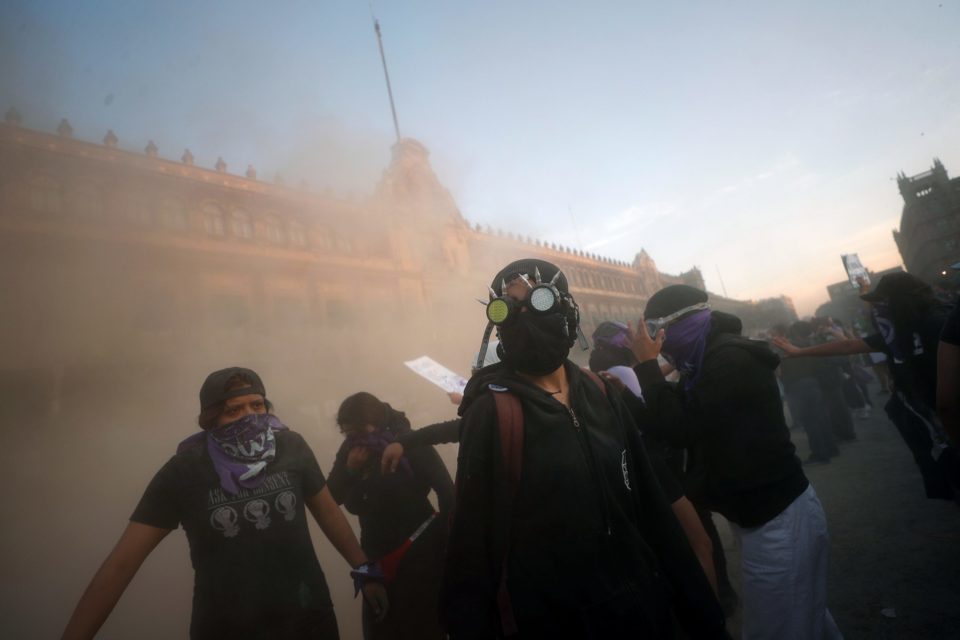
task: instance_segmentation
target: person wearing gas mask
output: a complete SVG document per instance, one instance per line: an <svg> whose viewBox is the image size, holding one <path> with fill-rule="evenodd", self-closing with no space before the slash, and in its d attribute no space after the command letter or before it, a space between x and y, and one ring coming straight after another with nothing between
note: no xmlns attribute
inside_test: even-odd
<svg viewBox="0 0 960 640"><path fill-rule="evenodd" d="M659 434L667 443L688 449L685 489L693 504L723 514L732 524L742 546L742 576L743 638L812 639L841 637L826 604L829 543L825 513L805 475L790 439L775 374L779 359L765 343L742 338L739 318L710 310L705 292L686 285L672 285L653 294L645 309L646 330L635 331L631 345L639 363L635 368L646 401L647 429ZM665 381L656 360L661 351L682 375L676 385Z"/></svg>
<svg viewBox="0 0 960 640"><path fill-rule="evenodd" d="M554 264L528 258L511 263L494 276L489 291L487 340L496 327L501 362L481 369L469 380L460 409L462 423L456 486L456 502L446 560L442 606L443 617L451 640L478 638L674 638L677 623L693 638L726 638L723 613L653 473L637 428L617 395L594 374L583 371L566 358L578 335L579 313L564 275Z"/></svg>
<svg viewBox="0 0 960 640"><path fill-rule="evenodd" d="M380 619L387 613L388 603L378 567L368 561L346 519L330 493L314 455L301 436L288 428L273 414L261 378L251 369L233 367L212 372L201 386L199 424L203 430L181 442L175 455L160 469L147 488L120 539L83 594L62 636L65 640L93 638L146 558L170 531L182 525L188 538L195 575L190 637L196 639L233 637L250 638L335 640L340 636L326 580L317 560L307 526L306 509L310 511L329 541L353 568L354 584Z"/></svg>

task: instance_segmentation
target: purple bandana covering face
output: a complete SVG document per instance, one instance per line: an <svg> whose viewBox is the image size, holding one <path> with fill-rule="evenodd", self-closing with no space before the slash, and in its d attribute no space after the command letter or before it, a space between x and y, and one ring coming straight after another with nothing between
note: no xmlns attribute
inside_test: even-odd
<svg viewBox="0 0 960 640"><path fill-rule="evenodd" d="M685 378L685 387L687 391L691 390L698 379L706 345L706 339L711 327L711 312L708 308L694 313L668 326L662 348L664 354Z"/></svg>
<svg viewBox="0 0 960 640"><path fill-rule="evenodd" d="M386 429L382 429L368 433L362 433L352 432L346 435L346 440L349 449L360 447L366 448L375 453L377 458L381 457L386 447L397 440L392 433ZM413 475L412 469L406 456L401 456L400 465L409 475Z"/></svg>
<svg viewBox="0 0 960 640"><path fill-rule="evenodd" d="M269 462L273 460L276 454L276 444L274 432L287 429L273 414L250 414L229 424L196 434L181 442L177 449L178 453L205 439L207 449L219 477L222 488L230 494L238 494L241 488L252 489L260 485L266 476L262 473Z"/></svg>

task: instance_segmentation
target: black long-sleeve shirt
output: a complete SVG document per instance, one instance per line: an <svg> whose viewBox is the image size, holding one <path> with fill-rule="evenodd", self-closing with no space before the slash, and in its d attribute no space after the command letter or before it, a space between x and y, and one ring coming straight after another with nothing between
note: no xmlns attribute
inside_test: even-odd
<svg viewBox="0 0 960 640"><path fill-rule="evenodd" d="M454 491L451 477L440 457L432 447L419 447L404 454L410 465L410 473L402 465L395 473L384 476L380 474L380 456L371 456L363 468L354 473L345 466L351 444L345 441L338 452L332 469L327 479L327 484L335 500L346 507L348 511L358 516L361 528L361 546L370 558L379 558L400 546L434 511L427 497L431 489L435 491L441 516L436 526L444 526L453 504Z"/></svg>

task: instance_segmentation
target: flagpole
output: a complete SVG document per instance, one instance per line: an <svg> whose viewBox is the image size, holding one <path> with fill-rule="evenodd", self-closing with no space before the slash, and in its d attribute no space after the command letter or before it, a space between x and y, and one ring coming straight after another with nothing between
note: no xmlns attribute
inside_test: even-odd
<svg viewBox="0 0 960 640"><path fill-rule="evenodd" d="M373 18L374 28L376 35L383 68L384 72L393 121L397 142L399 143L401 138L391 85L383 46L380 26L378 21L373 14L371 5L371 14Z"/></svg>

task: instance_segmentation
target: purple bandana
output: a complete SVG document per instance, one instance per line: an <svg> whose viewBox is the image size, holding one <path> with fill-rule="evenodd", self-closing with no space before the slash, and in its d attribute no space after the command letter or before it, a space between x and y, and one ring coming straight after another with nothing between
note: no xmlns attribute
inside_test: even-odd
<svg viewBox="0 0 960 640"><path fill-rule="evenodd" d="M260 485L264 479L263 471L276 454L276 444L274 432L288 429L273 414L250 414L229 424L195 434L180 443L177 449L178 453L205 440L207 449L219 477L222 488L230 494L238 494L241 488L252 489Z"/></svg>
<svg viewBox="0 0 960 640"><path fill-rule="evenodd" d="M684 377L684 386L687 391L691 391L699 376L706 345L706 339L711 327L711 312L708 308L694 313L672 324L666 328L666 334L662 349L664 354Z"/></svg>
<svg viewBox="0 0 960 640"><path fill-rule="evenodd" d="M351 433L346 436L346 441L348 445L348 450L359 447L363 447L368 449L377 454L377 458L381 457L386 447L397 440L392 433L384 428L370 433ZM412 469L406 455L401 456L400 465L409 475L413 475Z"/></svg>

